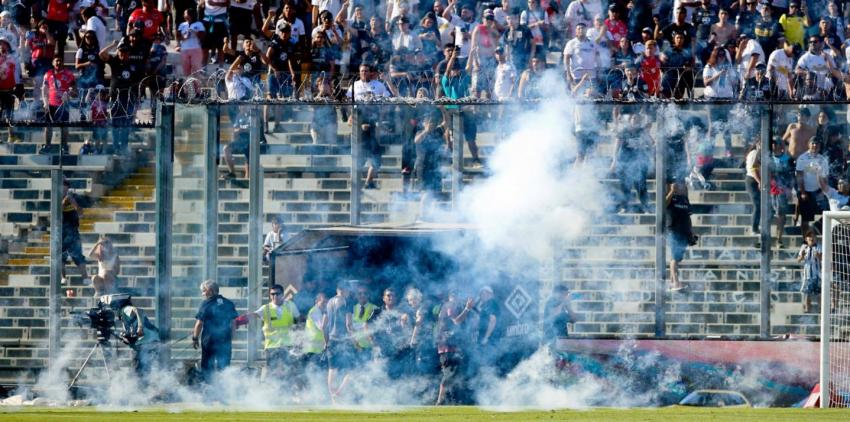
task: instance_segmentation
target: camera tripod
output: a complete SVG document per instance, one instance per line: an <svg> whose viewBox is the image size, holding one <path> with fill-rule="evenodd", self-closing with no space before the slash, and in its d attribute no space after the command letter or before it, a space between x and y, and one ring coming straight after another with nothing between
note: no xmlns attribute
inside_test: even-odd
<svg viewBox="0 0 850 422"><path fill-rule="evenodd" d="M112 356L112 352L110 351L111 345L108 339L99 339L91 349L86 358L68 386L68 390L72 389L82 373L89 363L96 352L100 350L100 356L103 362L106 371L107 379L111 379L111 375L110 371L109 362Z"/></svg>

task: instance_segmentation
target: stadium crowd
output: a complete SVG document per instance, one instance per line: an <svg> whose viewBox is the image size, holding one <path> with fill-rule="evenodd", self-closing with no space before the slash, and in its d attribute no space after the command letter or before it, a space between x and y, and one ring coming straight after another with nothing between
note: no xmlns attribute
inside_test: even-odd
<svg viewBox="0 0 850 422"><path fill-rule="evenodd" d="M474 97L501 100L538 97L542 69L560 68L572 91L582 96L621 99L695 97L698 87L706 99L845 99L850 8L836 1L703 0L699 1L543 0L489 2L465 0L438 1L396 0L261 0L117 0L5 0L0 26L0 107L4 118L11 118L16 99L34 98L36 117L59 122L68 120L69 108L80 108L81 116L96 121L111 119L120 125L133 113L141 96L161 97L174 80L198 89L215 70L227 71L225 99L312 97L324 92L341 100L354 79L363 79L361 65L374 79L392 82L394 95L413 97L424 87L424 97ZM169 65L168 52L179 54L176 68ZM74 54L73 63L64 63L66 45ZM195 95L195 89L179 90L173 95ZM98 100L103 89L105 105Z"/></svg>

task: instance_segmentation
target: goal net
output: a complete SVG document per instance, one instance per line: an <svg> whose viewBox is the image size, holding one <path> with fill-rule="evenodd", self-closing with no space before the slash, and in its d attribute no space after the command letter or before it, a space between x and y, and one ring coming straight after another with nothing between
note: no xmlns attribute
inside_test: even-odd
<svg viewBox="0 0 850 422"><path fill-rule="evenodd" d="M821 303L820 383L821 399L821 407L850 407L850 211L824 212L823 225Z"/></svg>

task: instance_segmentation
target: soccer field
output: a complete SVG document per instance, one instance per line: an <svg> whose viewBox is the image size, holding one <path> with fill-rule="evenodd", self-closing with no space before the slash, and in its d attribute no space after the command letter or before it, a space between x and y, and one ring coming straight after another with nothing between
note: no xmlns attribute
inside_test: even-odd
<svg viewBox="0 0 850 422"><path fill-rule="evenodd" d="M506 411L490 410L473 407L422 407L381 411L361 410L317 410L305 409L297 411L263 412L244 412L225 410L199 412L194 410L165 409L115 410L86 408L8 408L0 409L0 421L43 421L47 420L70 421L165 421L332 421L470 421L476 420L495 421L556 420L587 421L726 421L754 420L789 421L850 421L850 409L715 409L701 408L617 409Z"/></svg>

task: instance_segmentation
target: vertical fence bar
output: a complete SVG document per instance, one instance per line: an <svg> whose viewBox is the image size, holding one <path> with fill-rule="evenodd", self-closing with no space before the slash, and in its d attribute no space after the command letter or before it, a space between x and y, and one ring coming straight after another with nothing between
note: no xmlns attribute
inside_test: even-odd
<svg viewBox="0 0 850 422"><path fill-rule="evenodd" d="M456 210L459 205L458 200L463 181L463 151L465 139L463 129L462 110L459 108L450 112L451 120L451 127L453 148L452 153L452 182L451 186L452 208Z"/></svg>
<svg viewBox="0 0 850 422"><path fill-rule="evenodd" d="M261 109L257 106L251 106L250 113L250 145L248 161L249 175L249 211L248 280L247 284L248 294L247 300L248 310L252 311L259 308L261 300L262 252L261 244L262 240L262 214L263 206L262 202L263 174L260 162L260 154L262 131ZM247 346L247 363L250 367L258 358L258 345L256 333L259 325L255 319L250 319L249 324Z"/></svg>
<svg viewBox="0 0 850 422"><path fill-rule="evenodd" d="M765 105L760 109L760 132L761 146L760 159L761 163L760 170L760 237L761 241L760 248L760 337L765 338L770 337L771 275L771 243L770 200L770 166L768 165L771 161L771 131L772 107Z"/></svg>
<svg viewBox="0 0 850 422"><path fill-rule="evenodd" d="M350 195L350 224L355 226L360 224L360 210L362 186L360 174L362 158L362 150L361 146L362 142L361 115L359 106L352 106L351 117L351 152Z"/></svg>
<svg viewBox="0 0 850 422"><path fill-rule="evenodd" d="M173 141L174 105L161 103L158 109L156 141L156 180L155 184L156 210L156 273L155 294L156 318L162 342L160 357L161 362L166 365L170 362L171 350L171 323L172 309L171 305L172 229L173 201L173 161L174 145Z"/></svg>
<svg viewBox="0 0 850 422"><path fill-rule="evenodd" d="M60 292L62 263L61 257L62 233L62 225L63 177L61 168L51 170L50 222L50 277L48 293L49 330L48 335L48 369L52 371L61 370L57 365L60 352L61 314Z"/></svg>
<svg viewBox="0 0 850 422"><path fill-rule="evenodd" d="M665 206L667 142L665 136L658 136L656 141L655 162L655 185L656 189L655 196L656 205L655 214L655 272L656 276L655 291L655 337L662 337L666 335L665 301L666 287L666 280L665 276L666 268L666 252L664 222Z"/></svg>
<svg viewBox="0 0 850 422"><path fill-rule="evenodd" d="M822 232L825 240L829 237L828 241L824 241L822 247L823 258L821 261L822 265L821 274L822 278L821 307L820 357L820 374L819 381L821 398L820 403L820 408L828 408L830 405L830 375L829 371L830 367L830 347L831 341L830 334L831 314L830 316L831 298L831 290L833 281L831 265L833 257L832 250L832 241L831 237L833 222L833 217L831 212L828 211L823 214L822 223Z"/></svg>
<svg viewBox="0 0 850 422"><path fill-rule="evenodd" d="M217 280L217 255L218 233L218 165L220 126L220 108L216 105L209 105L207 109L207 127L205 137L204 159L205 167L204 171L205 179L205 206L202 230L206 233L205 244L205 258L204 279Z"/></svg>

